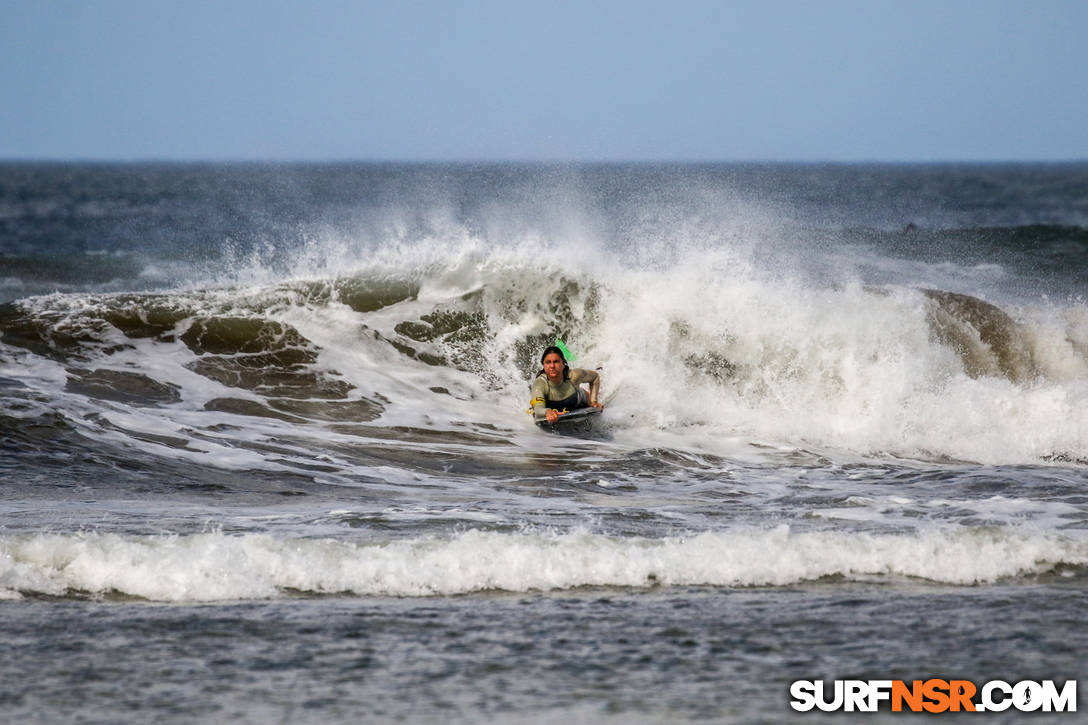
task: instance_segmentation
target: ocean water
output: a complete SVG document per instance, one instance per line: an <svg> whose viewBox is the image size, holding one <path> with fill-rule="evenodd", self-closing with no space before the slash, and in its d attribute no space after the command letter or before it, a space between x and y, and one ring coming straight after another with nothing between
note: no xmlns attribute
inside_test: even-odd
<svg viewBox="0 0 1088 725"><path fill-rule="evenodd" d="M1088 566L1088 163L1040 165L170 165L0 164L0 642L0 720L11 722L782 722L821 719L790 709L789 683L798 679L1085 680ZM537 430L524 410L541 350L559 336L577 356L574 365L601 369L606 412L594 429L565 437ZM1076 715L1035 713L1031 721L1067 722ZM986 720L1019 722L1015 709Z"/></svg>

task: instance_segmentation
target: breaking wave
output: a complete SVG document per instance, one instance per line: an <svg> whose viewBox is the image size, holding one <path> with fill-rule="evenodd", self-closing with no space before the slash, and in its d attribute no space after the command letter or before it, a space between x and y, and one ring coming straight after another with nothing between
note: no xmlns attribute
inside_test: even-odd
<svg viewBox="0 0 1088 725"><path fill-rule="evenodd" d="M0 377L5 380L4 417L9 427L48 408L88 431L88 406L107 419L120 411L184 440L202 412L205 427L256 419L314 426L367 423L450 430L455 420L514 429L524 424L524 390L541 348L558 335L579 355L575 365L603 366L614 429L647 431L697 427L754 440L846 449L857 453L997 463L1088 460L1088 310L1082 302L999 305L976 296L908 285L868 286L848 280L828 285L759 266L738 246L678 249L665 245L631 260L599 250L488 246L470 237L451 247L430 242L389 248L348 274L146 293L49 295L0 305Z"/></svg>
<svg viewBox="0 0 1088 725"><path fill-rule="evenodd" d="M711 586L716 587L783 586L830 577L852 579L882 577L961 585L987 583L1006 578L1051 573L1073 576L1088 563L1088 542L1050 534L1034 534L1005 528L964 528L899 535L834 532L794 532L783 526L771 530L702 533L684 538L620 538L580 531L568 533L504 533L470 530L451 537L431 537L382 543L277 538L261 534L235 536L213 533L178 536L130 536L91 533L0 537L0 593L9 598L25 595L121 595L157 601L191 602L281 597L299 593L399 596L439 596L495 591L515 592L564 590L579 587Z"/></svg>

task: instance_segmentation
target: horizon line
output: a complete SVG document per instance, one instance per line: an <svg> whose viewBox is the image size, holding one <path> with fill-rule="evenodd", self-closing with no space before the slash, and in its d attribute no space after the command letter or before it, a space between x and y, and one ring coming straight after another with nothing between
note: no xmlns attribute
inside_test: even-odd
<svg viewBox="0 0 1088 725"><path fill-rule="evenodd" d="M407 166L446 165L478 165L483 166L516 165L563 166L641 166L784 165L811 166L916 165L1067 165L1088 163L1088 156L1064 158L932 158L928 159L870 158L849 160L830 158L803 159L735 158L703 159L663 158L540 158L460 157L438 158L352 157L335 158L321 157L212 157L154 156L129 158L98 156L28 156L0 156L0 164L170 165L399 165Z"/></svg>

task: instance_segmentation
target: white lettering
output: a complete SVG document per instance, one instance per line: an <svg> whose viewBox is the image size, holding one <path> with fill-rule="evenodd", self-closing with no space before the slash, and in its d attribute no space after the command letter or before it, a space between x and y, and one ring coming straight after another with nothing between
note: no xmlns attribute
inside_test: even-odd
<svg viewBox="0 0 1088 725"><path fill-rule="evenodd" d="M1034 681L1024 680L1013 685L1003 680L992 680L985 683L978 692L978 699L968 700L965 693L974 691L974 685L969 681L953 680L949 690L949 708L955 710L973 707L975 711L1002 712L1014 707L1020 712L1077 712L1077 680L1068 680L1059 688L1053 680ZM893 691L904 682L889 680L836 680L829 682L818 680L797 680L790 684L791 706L795 711L806 712L817 708L822 711L877 712L883 703L893 701ZM926 687L943 685L943 680L928 680ZM917 700L908 702L911 709L919 709ZM895 699L901 705L906 694ZM926 703L924 707L928 710L931 703Z"/></svg>
<svg viewBox="0 0 1088 725"><path fill-rule="evenodd" d="M880 701L890 700L891 696L891 691L893 684L891 680L871 680L869 683L870 687L868 699L868 712L876 712L880 706Z"/></svg>
<svg viewBox="0 0 1088 725"><path fill-rule="evenodd" d="M869 711L867 707L867 696L868 686L866 682L861 680L851 680L846 681L845 704L845 711L849 712L858 711L864 712Z"/></svg>
<svg viewBox="0 0 1088 725"><path fill-rule="evenodd" d="M1043 680L1042 687L1044 703L1043 707L1044 711L1075 712L1077 708L1077 680L1067 680L1059 693L1054 682L1050 680Z"/></svg>
<svg viewBox="0 0 1088 725"><path fill-rule="evenodd" d="M820 681L816 683L817 687L817 706L821 711L832 712L837 710L842 707L844 700L844 692L843 681L835 680L833 689L834 698L831 702L826 701L824 694L824 682Z"/></svg>
<svg viewBox="0 0 1088 725"><path fill-rule="evenodd" d="M975 708L987 711L996 711L998 712L1006 710L1012 705L1012 699L1006 696L1011 694L1013 690L1009 683L999 680L994 680L986 683L981 690L981 696L983 708ZM995 700L992 694L996 690L1003 694L1003 697Z"/></svg>
<svg viewBox="0 0 1088 725"><path fill-rule="evenodd" d="M811 681L799 680L792 683L790 689L790 694L793 699L790 703L791 707L797 711L806 712L812 709L816 704L815 690L817 686Z"/></svg>
<svg viewBox="0 0 1088 725"><path fill-rule="evenodd" d="M1032 681L1020 681L1013 688L1012 699L1015 706L1020 712L1031 712L1039 709L1042 705L1042 689L1040 685Z"/></svg>

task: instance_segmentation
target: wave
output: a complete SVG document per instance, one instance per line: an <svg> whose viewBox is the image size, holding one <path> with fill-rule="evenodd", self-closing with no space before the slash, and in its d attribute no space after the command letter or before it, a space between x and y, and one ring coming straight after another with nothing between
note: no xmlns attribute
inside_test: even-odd
<svg viewBox="0 0 1088 725"><path fill-rule="evenodd" d="M297 594L346 594L364 596L443 596L481 592L543 592L585 587L709 586L714 587L783 586L825 579L907 578L952 585L974 585L1055 572L1071 576L1088 563L1088 541L1002 528L968 528L897 535L832 532L794 532L782 525L772 530L704 533L661 539L613 537L581 531L566 533L504 533L470 530L451 537L433 537L376 543L281 538L260 534L233 536L217 533L159 536L125 536L114 534L42 534L0 537L0 596L43 595L119 595L157 601L193 602L282 597Z"/></svg>
<svg viewBox="0 0 1088 725"><path fill-rule="evenodd" d="M754 440L839 448L866 454L987 462L1088 461L1088 309L1083 302L997 303L964 293L907 285L868 286L852 280L827 285L761 265L743 245L676 248L668 243L644 245L636 256L593 248L520 245L502 248L467 239L452 248L431 243L393 247L360 262L351 274L149 293L49 295L0 305L0 377L6 378L6 415L25 418L29 399L87 421L87 404L106 417L126 409L157 420L182 437L194 422L176 423L178 413L203 412L205 428L248 418L315 426L365 422L447 430L464 419L516 428L540 349L559 336L580 356L575 365L603 366L615 429L682 430L697 427Z"/></svg>

